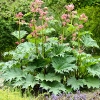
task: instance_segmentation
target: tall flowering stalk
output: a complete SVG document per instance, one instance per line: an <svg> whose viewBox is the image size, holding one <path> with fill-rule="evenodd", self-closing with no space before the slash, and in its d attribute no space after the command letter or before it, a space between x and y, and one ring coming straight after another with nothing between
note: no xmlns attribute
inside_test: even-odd
<svg viewBox="0 0 100 100"><path fill-rule="evenodd" d="M18 27L19 35L19 42L16 43L19 44L23 41L21 41L20 32L21 24L21 20L23 16L23 13L22 12L18 12L20 13L16 14L16 17L18 20L19 29Z"/></svg>
<svg viewBox="0 0 100 100"><path fill-rule="evenodd" d="M33 18L30 22L29 26L31 26L29 27L33 29L32 30L31 34L35 39L36 52L38 55L38 46L37 42L38 34L36 29L36 25L34 24L36 24L36 20L34 19L34 15L33 13Z"/></svg>
<svg viewBox="0 0 100 100"><path fill-rule="evenodd" d="M73 42L77 42L78 46L76 46L73 44L72 43L72 48L78 50L79 54L84 51L80 48L82 47L81 44L81 37L80 32L83 27L84 27L83 24L84 23L89 19L87 17L84 13L79 16L77 15L77 11L74 10L74 5L72 4L68 5L65 6L66 10L66 13L62 14L61 18L62 22L63 31L61 37L62 35L61 39L61 43L63 43L65 36L64 27L66 27L66 31L67 29L69 34L70 32L70 36L72 39L73 40L69 42L75 43ZM77 61L77 65L80 66L81 65L80 61L81 62L80 56L79 56ZM79 68L76 72L76 77L78 77L79 73ZM77 19L78 21L79 22L76 21Z"/></svg>
<svg viewBox="0 0 100 100"><path fill-rule="evenodd" d="M80 36L79 31L84 27L82 23L86 22L88 19L86 15L84 13L79 16L77 15L77 11L74 10L74 5L73 4L67 5L65 6L66 10L67 13L62 14L61 18L62 22L63 31L62 34L62 40L61 40L63 44L64 36L65 33L64 32L64 27L66 27L69 33L70 32L72 35L72 41L74 41L78 40L78 50L80 50ZM75 19L76 20L78 20L77 24L76 22Z"/></svg>
<svg viewBox="0 0 100 100"><path fill-rule="evenodd" d="M33 32L31 33L34 38L35 38L36 51L38 54L38 46L37 42L39 35L41 36L42 44L42 55L44 59L44 57L45 49L44 44L46 41L46 36L44 32L43 34L43 30L48 27L48 21L52 19L52 17L48 17L47 15L48 13L48 8L46 7L43 8L41 7L43 3L43 1L39 0L34 0L36 1L32 2L31 7L30 5L31 11L33 14L33 18L29 25L31 26L29 27L31 27ZM35 18L38 13L39 15L38 19L40 20L41 24L42 25L37 25ZM37 34L40 32L41 30L41 34Z"/></svg>
<svg viewBox="0 0 100 100"><path fill-rule="evenodd" d="M62 20L62 26L65 27L70 23L72 24L72 17L71 12L74 8L74 5L72 4L71 4L67 6L66 4L65 8L67 9L68 13L66 14L67 13L62 14L61 18ZM64 29L63 27L63 32L62 36L61 43L63 43L64 37Z"/></svg>
<svg viewBox="0 0 100 100"><path fill-rule="evenodd" d="M32 14L33 12L33 17L29 24L29 25L32 29L32 33L31 33L34 38L35 38L36 52L38 55L38 46L37 41L38 35L37 30L39 29L37 29L35 17L37 13L38 13L40 8L43 3L43 1L39 0L35 0L35 1L31 3L30 7Z"/></svg>

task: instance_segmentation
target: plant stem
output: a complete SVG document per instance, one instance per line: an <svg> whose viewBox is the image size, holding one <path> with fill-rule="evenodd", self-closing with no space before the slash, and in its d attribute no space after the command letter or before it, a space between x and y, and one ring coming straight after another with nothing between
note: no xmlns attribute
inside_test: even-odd
<svg viewBox="0 0 100 100"><path fill-rule="evenodd" d="M44 48L44 38L43 27L42 29L42 55L44 59L45 46ZM42 26L44 22L42 20Z"/></svg>
<svg viewBox="0 0 100 100"><path fill-rule="evenodd" d="M19 43L21 43L21 41L20 30L21 25L20 24L20 18L19 21L19 29L18 27L19 33Z"/></svg>
<svg viewBox="0 0 100 100"><path fill-rule="evenodd" d="M64 37L64 29L63 29L62 40L61 38L61 43L63 43Z"/></svg>
<svg viewBox="0 0 100 100"><path fill-rule="evenodd" d="M78 67L80 67L81 63L81 61L80 54L79 54L77 63ZM80 36L78 32L78 51L80 51ZM76 72L76 76L78 79L79 75L80 70L79 70L81 68L78 68L78 69Z"/></svg>
<svg viewBox="0 0 100 100"><path fill-rule="evenodd" d="M38 48L37 39L37 35L35 33L35 42L36 50L36 54L38 54Z"/></svg>

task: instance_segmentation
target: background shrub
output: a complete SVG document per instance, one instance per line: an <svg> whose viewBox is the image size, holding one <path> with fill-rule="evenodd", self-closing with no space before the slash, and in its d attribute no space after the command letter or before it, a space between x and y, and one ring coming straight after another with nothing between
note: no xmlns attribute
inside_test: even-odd
<svg viewBox="0 0 100 100"><path fill-rule="evenodd" d="M31 0L0 0L0 60L8 59L8 56L7 59L2 57L3 52L11 50L15 48L16 47L15 42L18 40L10 34L12 33L12 32L16 30L18 30L18 26L15 21L14 17L16 13L22 11L24 13L28 12L29 10L29 4ZM29 29L25 27L27 26L23 26L22 28L23 30L27 30Z"/></svg>
<svg viewBox="0 0 100 100"><path fill-rule="evenodd" d="M92 36L93 38L94 39L95 39L100 47L100 6L87 6L85 7L84 7L78 10L79 14L80 13L84 12L88 17L88 21L85 25L85 30L87 30L92 31L90 32L94 34ZM99 53L99 49L94 49L95 51L93 52L97 53L95 52Z"/></svg>

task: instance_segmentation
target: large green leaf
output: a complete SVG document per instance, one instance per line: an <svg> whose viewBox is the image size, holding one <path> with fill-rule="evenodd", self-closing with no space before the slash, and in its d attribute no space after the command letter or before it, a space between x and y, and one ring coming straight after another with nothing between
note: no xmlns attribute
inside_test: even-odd
<svg viewBox="0 0 100 100"><path fill-rule="evenodd" d="M67 80L67 84L68 86L71 85L71 88L72 86L73 90L77 90L78 89L79 91L80 87L83 87L84 83L83 84L84 79L77 79L74 77L72 77Z"/></svg>
<svg viewBox="0 0 100 100"><path fill-rule="evenodd" d="M19 80L16 78L13 85L15 87L21 86L23 88L28 89L28 87L32 87L33 88L37 83L38 85L38 81L36 81L34 76L30 74L27 74L23 77L25 78L23 78L20 80Z"/></svg>
<svg viewBox="0 0 100 100"><path fill-rule="evenodd" d="M53 47L51 51L51 55L52 57L55 56L64 56L65 52L70 52L72 49L69 47L65 45L67 44L56 44L58 45L53 45Z"/></svg>
<svg viewBox="0 0 100 100"><path fill-rule="evenodd" d="M39 83L36 81L34 76L30 74L27 74L26 78L25 83L24 83L22 88L28 88L30 85L32 88L37 84Z"/></svg>
<svg viewBox="0 0 100 100"><path fill-rule="evenodd" d="M89 67L98 63L99 61L99 60L92 57L93 56L88 56L90 55L83 53L85 54L81 54L80 56L81 60L81 64L84 66Z"/></svg>
<svg viewBox="0 0 100 100"><path fill-rule="evenodd" d="M46 65L50 64L50 59L48 58L43 58L45 59L41 58L37 58L39 59L34 59L33 63L35 67L36 66L38 68L48 66Z"/></svg>
<svg viewBox="0 0 100 100"><path fill-rule="evenodd" d="M17 67L15 66L19 67L20 65L18 61L11 60L11 61L6 62L2 64L2 70L3 72L7 70L9 69L7 68Z"/></svg>
<svg viewBox="0 0 100 100"><path fill-rule="evenodd" d="M37 74L36 79L43 81L45 80L46 81L50 81L51 82L56 81L60 82L61 81L61 77L53 73L50 73L45 75L40 73L41 74Z"/></svg>
<svg viewBox="0 0 100 100"><path fill-rule="evenodd" d="M58 44L58 38L56 37L50 37L52 38L48 38L47 41L48 42L53 45L56 44Z"/></svg>
<svg viewBox="0 0 100 100"><path fill-rule="evenodd" d="M52 93L57 94L61 93L61 91L65 92L66 90L66 89L63 84L60 83L56 81L51 82L47 82L43 81L40 85L42 87L47 90L49 90L49 92L54 92Z"/></svg>
<svg viewBox="0 0 100 100"><path fill-rule="evenodd" d="M32 43L28 42L24 42L24 43L19 44L15 50L13 51L9 51L11 52L7 53L13 55L13 59L17 60L22 59L29 59L27 60L31 61L36 57L35 52L35 45Z"/></svg>
<svg viewBox="0 0 100 100"><path fill-rule="evenodd" d="M75 57L74 57L71 55L66 55L63 57L59 57L59 56L57 57L53 57L52 60L52 64L56 72L61 73L66 72L73 71L78 68L77 67L75 64L71 64L75 61Z"/></svg>
<svg viewBox="0 0 100 100"><path fill-rule="evenodd" d="M96 42L97 41L93 40L89 34L86 34L82 36L82 40L84 45L87 47L95 47L99 48L99 47Z"/></svg>
<svg viewBox="0 0 100 100"><path fill-rule="evenodd" d="M29 34L25 31L21 30L19 35L19 31L15 31L11 33L11 34L17 38L17 39L21 39L22 38L27 34Z"/></svg>
<svg viewBox="0 0 100 100"><path fill-rule="evenodd" d="M25 73L23 73L23 71L19 68L11 68L13 69L9 69L3 74L3 78L4 77L6 81L12 81L14 79L21 80L24 76L25 78Z"/></svg>
<svg viewBox="0 0 100 100"><path fill-rule="evenodd" d="M58 38L54 37L50 38L47 38L47 42L44 44L45 50L45 52L46 56L51 57L55 55L56 54L54 54L52 49L55 48L55 45L58 45Z"/></svg>
<svg viewBox="0 0 100 100"><path fill-rule="evenodd" d="M25 82L26 81L22 79L22 80L15 81L13 85L15 87L19 87L23 86L23 85Z"/></svg>
<svg viewBox="0 0 100 100"><path fill-rule="evenodd" d="M38 67L36 66L32 63L28 63L26 67L25 65L25 68L22 70L25 72L34 72L34 70Z"/></svg>
<svg viewBox="0 0 100 100"><path fill-rule="evenodd" d="M90 87L95 88L100 88L100 79L99 79L96 77L89 77L84 80L84 85L87 85L88 88L92 88Z"/></svg>
<svg viewBox="0 0 100 100"><path fill-rule="evenodd" d="M47 35L55 31L55 29L53 28L45 28L47 29L43 29L42 32L41 30L39 34L46 34Z"/></svg>
<svg viewBox="0 0 100 100"><path fill-rule="evenodd" d="M93 75L94 76L98 76L100 79L100 63L96 64L90 67L87 68L89 69L87 69L89 73Z"/></svg>

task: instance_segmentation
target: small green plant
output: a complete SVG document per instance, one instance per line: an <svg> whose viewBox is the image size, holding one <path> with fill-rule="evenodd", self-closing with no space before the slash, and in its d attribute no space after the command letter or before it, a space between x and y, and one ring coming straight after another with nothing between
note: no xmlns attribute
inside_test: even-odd
<svg viewBox="0 0 100 100"><path fill-rule="evenodd" d="M92 39L90 35L92 34L92 33L83 29L84 25L83 25L88 19L86 15L84 13L80 15L77 14L77 11L74 11L74 6L73 4L67 5L65 7L65 13L61 15L61 20L59 21L53 19L53 17L49 17L48 11L47 7L42 8L43 1L39 0L34 0L36 1L32 2L30 8L31 8L31 12L30 12L33 16L30 22L29 23L25 22L30 27L32 32L27 36L27 42L22 42L21 40L23 37L27 32L23 31L20 30L21 23L22 23L22 19L24 15L20 12L16 16L18 20L19 28L19 31L16 32L16 36L14 32L12 34L17 37L19 41L17 43L18 45L15 50L8 52L7 52L3 55L12 55L12 59L10 61L1 64L2 68L3 76L5 78L5 82L10 82L10 84L14 87L20 88L25 90L26 91L30 91L31 93L36 95L41 92L40 89L42 92L46 91L51 93L58 94L62 92L70 92L74 90L75 91L85 87L88 89L91 88L99 88L100 86L100 69L99 65L100 59L93 58L91 54L89 54L85 53L86 48L92 47L96 47L99 48L95 40ZM62 32L56 37L52 37L50 34L55 31L57 31L53 28L53 24L55 27L56 23L56 22L60 24L59 27Z"/></svg>

